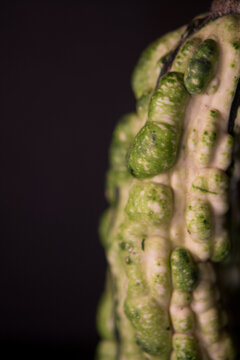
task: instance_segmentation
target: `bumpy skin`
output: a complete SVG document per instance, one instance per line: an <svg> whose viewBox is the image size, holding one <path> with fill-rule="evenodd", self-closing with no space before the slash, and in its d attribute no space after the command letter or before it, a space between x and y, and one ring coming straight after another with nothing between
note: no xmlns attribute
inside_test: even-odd
<svg viewBox="0 0 240 360"><path fill-rule="evenodd" d="M220 289L224 289L224 281L218 282L214 263L223 263L228 275L235 271L239 258L236 254L230 258L231 240L237 254L236 224L239 219L239 205L232 195L239 178L239 147L237 143L240 131L239 91L238 80L240 76L240 15L230 13L224 16L220 14L209 15L193 32L185 27L166 35L156 41L144 51L133 73L132 83L137 103L136 112L122 117L114 132L110 153L110 168L107 175L106 196L110 204L109 209L103 214L100 225L100 234L109 265L105 292L100 302L98 314L98 329L103 340L99 344L96 355L98 360L231 360L237 359L228 324L228 319L222 303ZM230 222L229 209L235 211Z"/></svg>

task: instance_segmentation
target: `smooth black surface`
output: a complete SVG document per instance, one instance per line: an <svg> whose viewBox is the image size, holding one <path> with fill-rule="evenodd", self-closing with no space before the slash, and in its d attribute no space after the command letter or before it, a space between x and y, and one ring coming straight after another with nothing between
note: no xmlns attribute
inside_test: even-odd
<svg viewBox="0 0 240 360"><path fill-rule="evenodd" d="M97 230L98 219L106 204L104 197L104 174L107 168L107 152L114 124L121 115L134 109L135 104L130 85L131 72L141 52L151 41L191 20L194 15L204 12L208 9L209 1L189 2L185 0L180 2L174 1L73 1L14 1L1 3L0 18L1 73L0 142L1 191L0 212L1 219L0 264L0 330L1 348L11 352L15 348L19 354L31 357L50 353L54 356L66 353L69 359L81 356L85 359L92 359L98 338L95 328L95 315L97 303L103 287L106 262L98 239Z"/></svg>

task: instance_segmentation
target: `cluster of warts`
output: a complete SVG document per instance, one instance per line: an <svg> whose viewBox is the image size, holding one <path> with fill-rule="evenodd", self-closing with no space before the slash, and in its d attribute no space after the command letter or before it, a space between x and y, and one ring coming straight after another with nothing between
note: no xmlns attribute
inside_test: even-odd
<svg viewBox="0 0 240 360"><path fill-rule="evenodd" d="M106 291L101 302L98 316L99 330L104 340L100 344L98 350L98 360L235 360L232 338L227 331L227 316L222 306L213 263L223 261L229 255L230 243L225 216L229 208L229 178L226 173L232 161L233 137L228 131L228 118L240 73L240 61L237 32L240 26L240 17L229 15L207 25L183 44L168 71L158 79L161 67L172 48L176 45L184 29L178 30L163 37L146 50L133 74L133 87L137 100L137 113L125 116L116 128L111 148L106 194L111 206L101 220L101 235L110 267ZM228 63L230 81L224 85L222 80ZM230 50L227 58L223 53L223 46Z"/></svg>

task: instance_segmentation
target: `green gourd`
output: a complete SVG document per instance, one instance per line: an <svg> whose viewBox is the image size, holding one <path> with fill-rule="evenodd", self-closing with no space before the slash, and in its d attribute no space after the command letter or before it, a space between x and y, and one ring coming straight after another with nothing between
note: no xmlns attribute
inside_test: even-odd
<svg viewBox="0 0 240 360"><path fill-rule="evenodd" d="M240 1L214 0L210 12L195 18L191 23L158 39L143 52L133 72L132 86L136 99L136 112L125 115L119 122L114 131L110 151L110 165L106 180L106 196L110 205L102 216L100 224L100 237L106 252L108 267L105 291L100 302L97 317L98 328L101 339L96 354L97 360L237 360L238 358L223 301L226 289L240 287L236 274L239 267L239 237L240 207L236 192L240 176L240 110Z"/></svg>

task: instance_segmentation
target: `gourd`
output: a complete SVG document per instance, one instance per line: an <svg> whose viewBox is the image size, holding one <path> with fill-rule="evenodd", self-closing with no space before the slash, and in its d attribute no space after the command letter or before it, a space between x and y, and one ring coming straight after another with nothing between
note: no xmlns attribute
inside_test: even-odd
<svg viewBox="0 0 240 360"><path fill-rule="evenodd" d="M240 128L240 1L216 1L212 5L211 12L197 17L189 24L158 39L143 52L133 73L132 85L136 100L136 112L125 115L119 122L114 131L110 151L110 167L107 174L106 187L106 196L110 205L102 216L100 224L100 235L108 261L106 288L99 305L97 320L98 328L102 339L97 348L97 360L233 360L238 358L222 300L225 291L224 270L228 285L239 286L237 278L232 276L239 267L239 202L236 193L240 172L239 160Z"/></svg>

